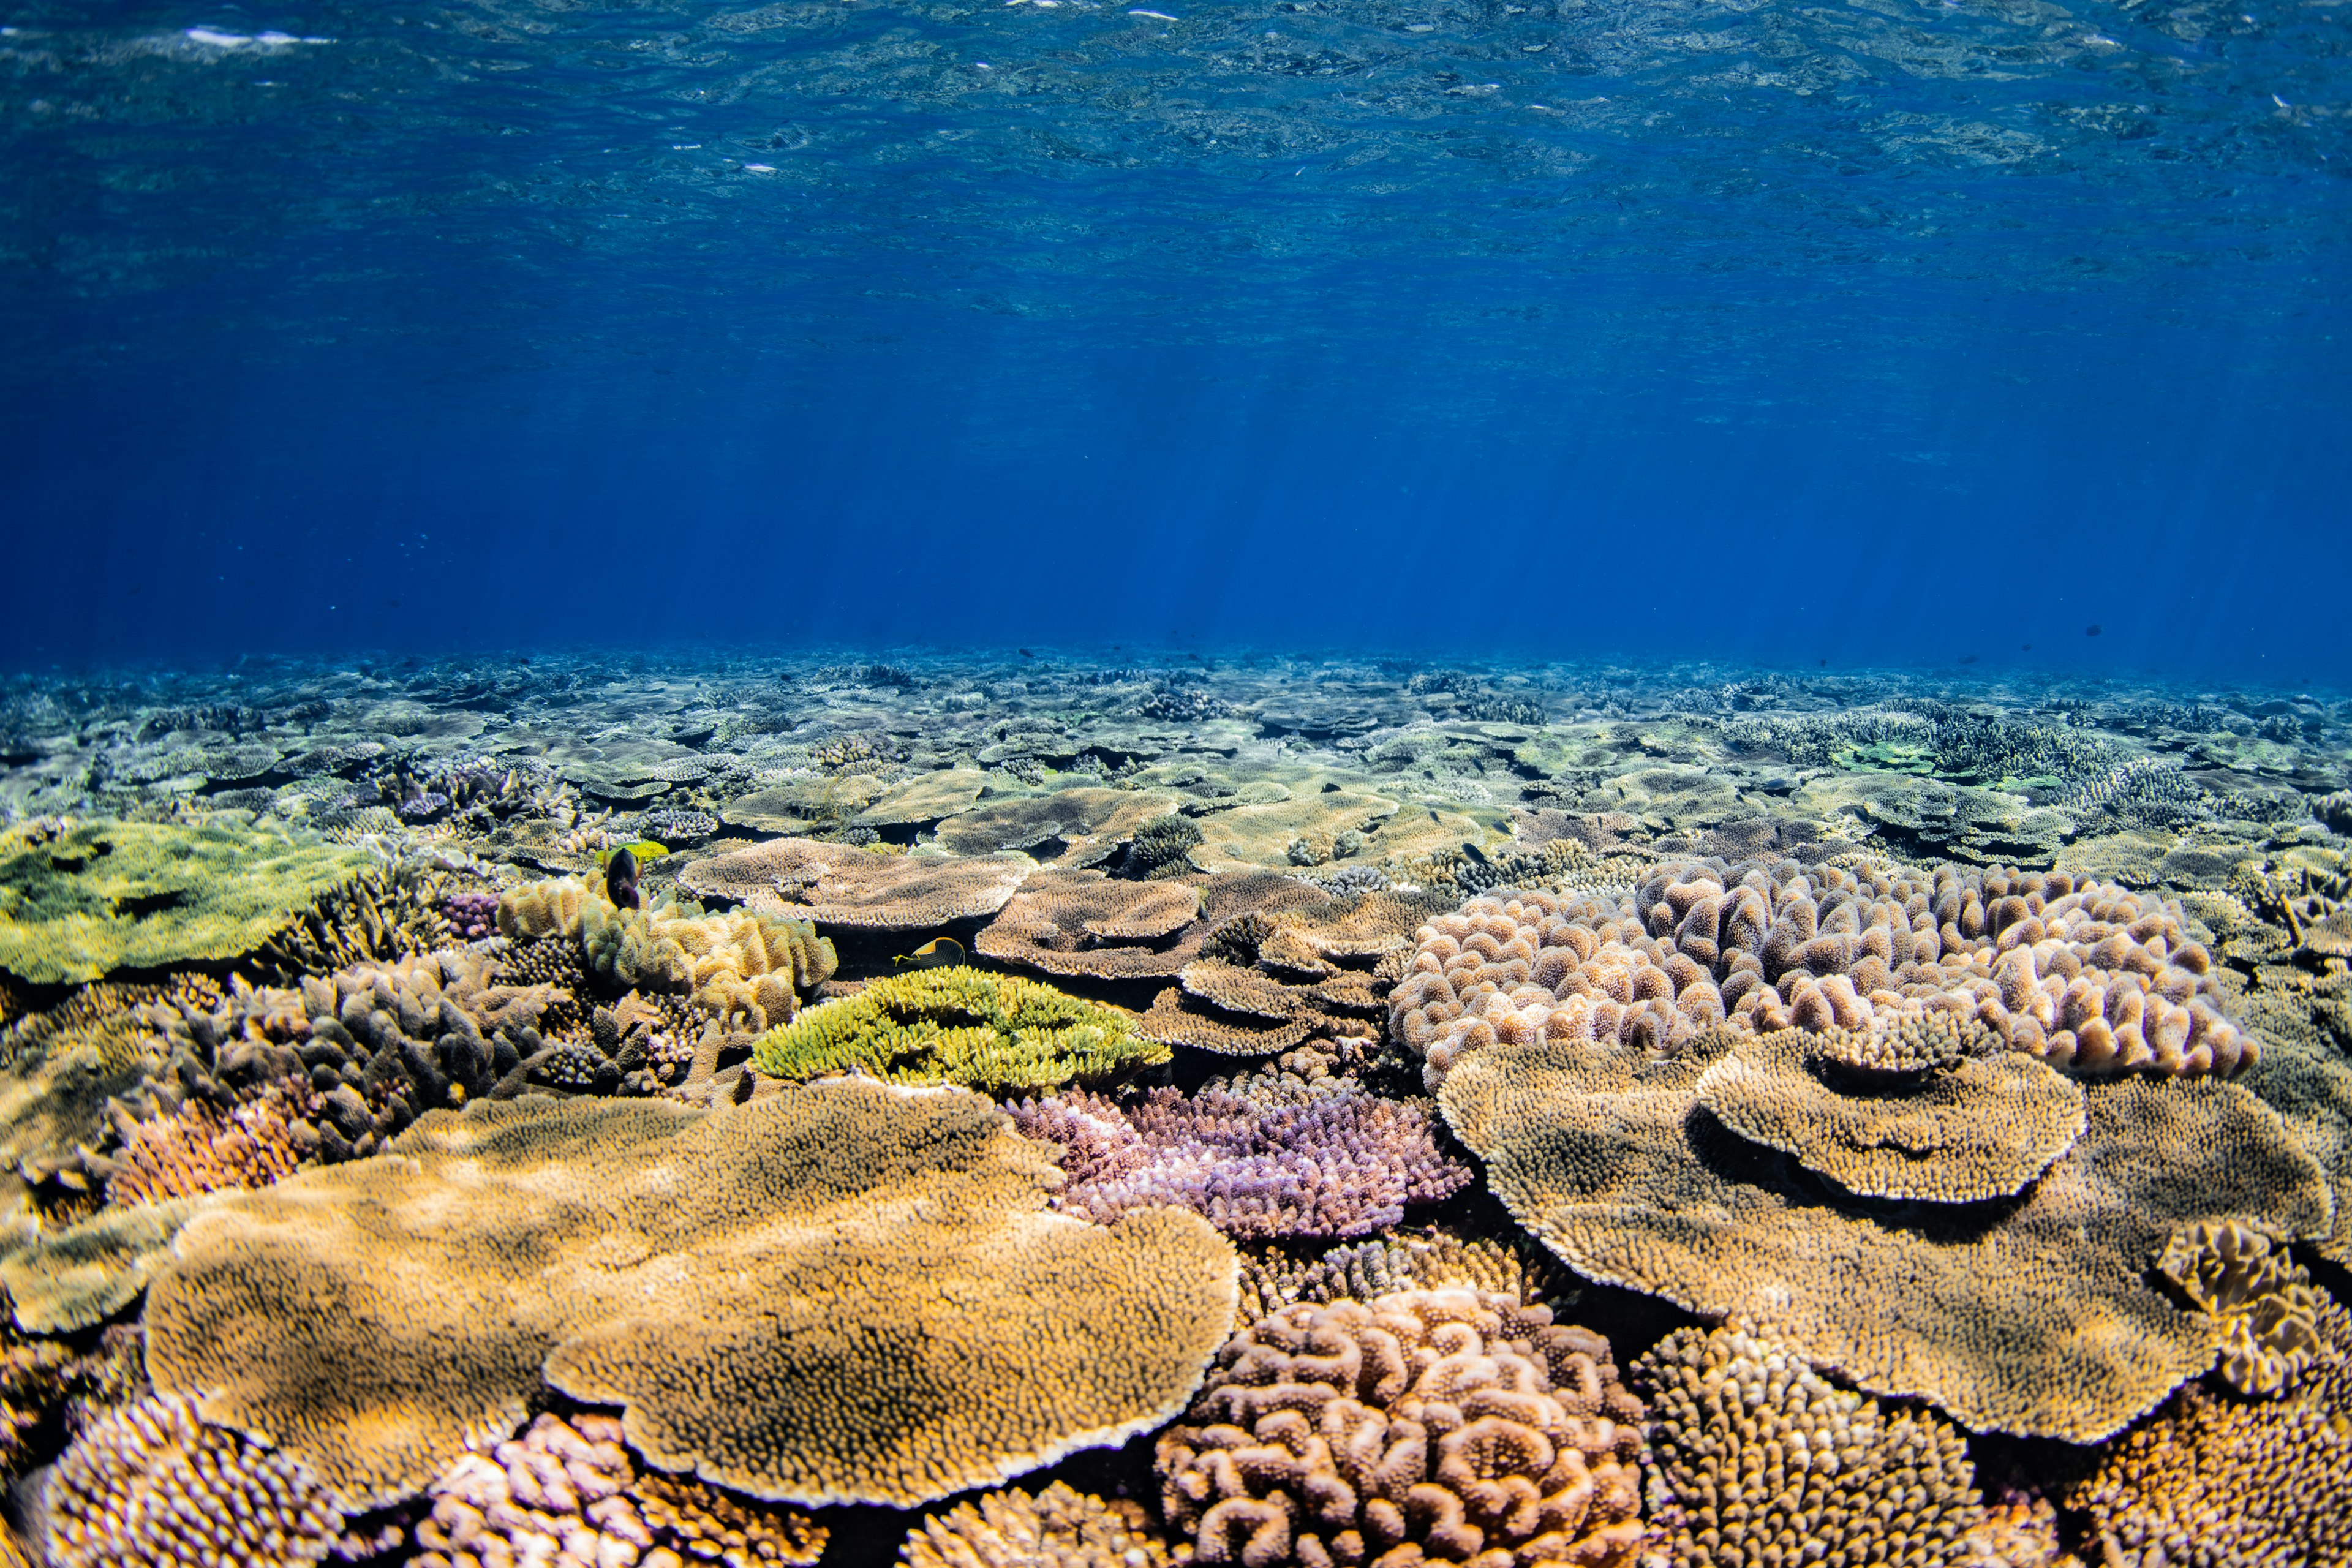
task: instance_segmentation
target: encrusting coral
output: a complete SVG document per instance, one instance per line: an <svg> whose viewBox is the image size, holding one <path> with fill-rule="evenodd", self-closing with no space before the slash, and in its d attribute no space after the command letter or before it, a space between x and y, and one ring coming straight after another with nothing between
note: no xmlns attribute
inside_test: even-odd
<svg viewBox="0 0 2352 1568"><path fill-rule="evenodd" d="M431 1485L432 1512L415 1528L419 1552L408 1559L408 1568L511 1568L542 1563L560 1568L681 1568L686 1562L723 1562L739 1568L772 1564L806 1568L820 1559L830 1532L798 1510L747 1504L698 1482L642 1470L626 1449L622 1421L593 1413L566 1419L542 1413L522 1436L462 1457Z"/></svg>
<svg viewBox="0 0 2352 1568"><path fill-rule="evenodd" d="M1667 865L1629 895L1486 894L1422 929L1412 969L1391 995L1391 1033L1422 1058L1432 1091L1464 1055L1493 1043L1591 1042L1669 1049L1724 1024L1745 1030L1864 1028L1937 1011L1981 1021L2014 1048L2077 1072L2231 1073L2256 1059L2258 1045L2219 1011L2220 984L2208 952L2183 932L2179 906L2057 873L1860 873L1781 861L1703 862Z"/></svg>
<svg viewBox="0 0 2352 1568"><path fill-rule="evenodd" d="M961 858L878 854L849 846L800 838L779 838L732 850L696 862L680 873L679 885L698 895L735 900L755 910L844 930L877 931L926 930L996 914L1020 886L1034 864L1020 854Z"/></svg>
<svg viewBox="0 0 2352 1568"><path fill-rule="evenodd" d="M1964 1440L1958 1431L1928 1412L1883 1409L1877 1402L1827 1384L1797 1354L1759 1340L1735 1322L1712 1331L1676 1329L1635 1363L1633 1374L1650 1398L1651 1513L1667 1534L1667 1552L1675 1568L1727 1568L1742 1563L1885 1563L1891 1568L1961 1568L1971 1563L1969 1534L1985 1514Z"/></svg>
<svg viewBox="0 0 2352 1568"><path fill-rule="evenodd" d="M929 1517L907 1533L898 1554L904 1568L1166 1568L1170 1553L1139 1505L1124 1500L1103 1500L1056 1481L1036 1494L1015 1489L989 1493Z"/></svg>
<svg viewBox="0 0 2352 1568"><path fill-rule="evenodd" d="M1287 1308L1235 1336L1219 1353L1200 1397L1156 1444L1164 1511L1171 1530L1191 1540L1194 1563L1350 1568L1375 1563L1578 1563L1591 1568L1632 1568L1643 1542L1638 1471L1643 1407L1619 1384L1607 1341L1586 1330L1552 1324L1548 1310L1463 1289Z"/></svg>
<svg viewBox="0 0 2352 1568"><path fill-rule="evenodd" d="M1201 1214L1231 1237L1252 1238L1285 1236L1359 1236L1402 1220L1406 1205L1438 1202L1469 1184L1471 1172L1439 1151L1430 1130L1428 1107L1379 1099L1349 1086L1308 1087L1264 1077L1210 1085L1190 1097L1166 1087L1127 1107L1100 1095L1073 1090L1009 1108L1024 1135L1061 1145L1070 1179L1056 1198L1058 1208L1104 1222L1141 1207L1173 1204Z"/></svg>
<svg viewBox="0 0 2352 1568"><path fill-rule="evenodd" d="M856 1070L898 1083L954 1083L999 1092L1056 1087L1074 1080L1093 1081L1169 1060L1169 1048L1139 1035L1129 1014L1074 996L1036 982L956 965L876 980L856 994L820 1005L755 1042L752 1060L761 1073L796 1080Z"/></svg>
<svg viewBox="0 0 2352 1568"><path fill-rule="evenodd" d="M352 879L373 862L362 851L276 832L209 825L113 822L61 828L35 823L0 834L0 970L34 984L89 981L121 969L153 969L194 962L236 958L254 952L310 909L315 900Z"/></svg>
<svg viewBox="0 0 2352 1568"><path fill-rule="evenodd" d="M2300 1236L2326 1229L2331 1201L2320 1169L2277 1116L2242 1087L2207 1079L2124 1079L2084 1085L2083 1135L2018 1198L1999 1205L1929 1205L1891 1215L1866 1202L1839 1203L1780 1152L1752 1143L1697 1107L1697 1083L1741 1038L1719 1030L1662 1061L1637 1048L1581 1044L1488 1047L1458 1061L1438 1098L1450 1126L1486 1163L1488 1184L1517 1219L1582 1277L1657 1295L1712 1320L1740 1314L1756 1331L1878 1394L1927 1397L1971 1427L2090 1443L2105 1437L2213 1363L2220 1335L2205 1314L2181 1310L2148 1282L2148 1267L2176 1229L2235 1219Z"/></svg>
<svg viewBox="0 0 2352 1568"><path fill-rule="evenodd" d="M2321 1349L2317 1326L2324 1299L2278 1241L2261 1231L2230 1220L2221 1224L2201 1223L2175 1234L2157 1260L2156 1268L2222 1326L2219 1375L2243 1395L2273 1394Z"/></svg>
<svg viewBox="0 0 2352 1568"><path fill-rule="evenodd" d="M421 1490L463 1451L512 1432L542 1379L586 1404L622 1407L630 1447L648 1464L781 1502L919 1504L1148 1429L1182 1407L1232 1319L1236 1264L1230 1244L1195 1215L1155 1209L1104 1228L1046 1209L1059 1171L988 1101L956 1089L907 1089L845 1079L793 1089L708 1113L656 1100L527 1099L425 1117L381 1158L313 1169L259 1191L209 1198L147 1298L148 1364L160 1387L204 1393L208 1416L270 1436L311 1464L351 1506L389 1502Z"/></svg>
<svg viewBox="0 0 2352 1568"><path fill-rule="evenodd" d="M45 1490L46 1551L55 1568L180 1568L197 1563L237 1563L243 1568L291 1568L325 1562L342 1533L343 1511L318 1478L296 1459L203 1419L193 1398L167 1391L92 1424L68 1449Z"/></svg>

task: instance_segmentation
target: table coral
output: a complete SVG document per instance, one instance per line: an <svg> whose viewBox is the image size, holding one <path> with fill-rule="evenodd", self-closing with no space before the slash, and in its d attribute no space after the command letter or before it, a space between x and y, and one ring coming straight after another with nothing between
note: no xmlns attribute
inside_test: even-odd
<svg viewBox="0 0 2352 1568"><path fill-rule="evenodd" d="M1220 1353L1199 1398L1156 1445L1164 1512L1172 1531L1192 1540L1195 1563L1344 1568L1376 1563L1580 1563L1591 1568L1632 1568L1643 1542L1638 1468L1643 1407L1618 1384L1607 1341L1585 1330L1552 1324L1549 1311L1506 1298L1451 1289L1286 1309L1234 1337Z"/></svg>
<svg viewBox="0 0 2352 1568"><path fill-rule="evenodd" d="M1015 1489L991 1493L930 1516L908 1531L898 1552L904 1568L1166 1568L1170 1553L1142 1509L1133 1502L1082 1494L1058 1480L1036 1494Z"/></svg>
<svg viewBox="0 0 2352 1568"><path fill-rule="evenodd" d="M1882 1408L1877 1402L1828 1384L1801 1357L1731 1324L1713 1331L1676 1329L1636 1363L1633 1373L1650 1401L1653 1518L1668 1532L1667 1551L1676 1568L1725 1568L1742 1563L1812 1562L1885 1563L1891 1568L1965 1568L1984 1510L1962 1435L1930 1413Z"/></svg>
<svg viewBox="0 0 2352 1568"><path fill-rule="evenodd" d="M1058 976L1129 979L1175 976L1196 953L1206 933L1196 923L1202 901L1196 889L1180 882L1116 880L1098 871L1052 868L1034 872L975 940L976 952L988 958Z"/></svg>
<svg viewBox="0 0 2352 1568"><path fill-rule="evenodd" d="M733 1568L816 1563L830 1532L798 1510L744 1503L700 1482L642 1470L625 1447L622 1421L593 1413L566 1419L542 1413L521 1436L499 1443L487 1454L466 1454L431 1485L432 1512L415 1527L416 1544L424 1549L408 1560L409 1568L510 1568L543 1563L551 1568L681 1568L685 1562L728 1562Z"/></svg>
<svg viewBox="0 0 2352 1568"><path fill-rule="evenodd" d="M93 1424L68 1450L47 1487L45 1546L54 1568L182 1568L190 1563L236 1563L243 1568L289 1568L326 1561L342 1531L342 1512L318 1478L296 1459L203 1419L192 1396L164 1392Z"/></svg>
<svg viewBox="0 0 2352 1568"><path fill-rule="evenodd" d="M1034 868L1034 862L1018 854L950 858L934 855L884 855L851 847L801 838L779 838L725 852L693 863L679 875L679 885L697 895L731 899L759 911L814 922L822 927L863 931L921 931L997 914Z"/></svg>
<svg viewBox="0 0 2352 1568"><path fill-rule="evenodd" d="M58 828L37 825L0 834L0 969L34 984L89 981L121 969L149 969L250 954L373 863L365 851L277 832L218 826L116 822Z"/></svg>
<svg viewBox="0 0 2352 1568"><path fill-rule="evenodd" d="M2101 1440L2213 1363L2219 1334L2201 1314L2180 1310L2147 1283L2147 1270L2175 1229L2235 1218L2300 1236L2326 1228L2331 1203L2321 1172L2275 1114L2241 1087L2210 1080L2132 1078L2084 1085L2085 1131L2018 1200L1998 1206L1939 1205L1888 1215L1865 1201L1841 1203L1782 1153L1749 1142L1696 1107L1696 1084L1738 1039L1724 1030L1661 1062L1634 1047L1490 1046L1459 1062L1438 1098L1454 1131L1486 1162L1488 1184L1514 1215L1581 1276L1658 1295L1711 1319L1741 1313L1763 1334L1875 1394L1927 1398L1971 1427L2089 1442Z"/></svg>
<svg viewBox="0 0 2352 1568"><path fill-rule="evenodd" d="M2156 1262L2157 1270L2176 1284L2189 1300L2221 1323L2222 1337L2218 1375L2244 1395L2276 1394L2321 1347L2316 1323L2324 1302L2306 1271L2294 1263L2283 1244L2261 1231L2232 1221L2220 1224L2200 1223L2174 1235Z"/></svg>
<svg viewBox="0 0 2352 1568"><path fill-rule="evenodd" d="M1059 1170L987 1102L970 1093L845 1080L790 1089L711 1113L642 1100L488 1102L423 1119L382 1158L318 1168L257 1192L216 1197L148 1293L149 1367L161 1387L205 1392L209 1416L272 1434L356 1507L416 1493L467 1447L512 1432L542 1379L581 1401L623 1407L630 1445L647 1463L781 1502L914 1504L1015 1475L1079 1447L1119 1442L1181 1410L1232 1320L1235 1262L1230 1245L1197 1215L1160 1209L1104 1228L1046 1209Z"/></svg>
<svg viewBox="0 0 2352 1568"><path fill-rule="evenodd" d="M1177 809L1176 797L1157 792L1078 786L1045 795L986 802L942 821L936 832L940 846L959 856L980 856L1005 850L1039 851L1041 857L1073 866L1093 865L1114 855L1143 827Z"/></svg>
<svg viewBox="0 0 2352 1568"><path fill-rule="evenodd" d="M2054 873L1864 873L1787 862L1680 862L1661 868L1631 895L1486 894L1422 929L1411 972L1392 994L1391 1032L1421 1057L1433 1091L1462 1055L1497 1041L1576 1040L1671 1049L1721 1024L1759 1033L1789 1026L1859 1028L1937 1011L1979 1019L2012 1047L2077 1072L2231 1073L2256 1059L2259 1044L2220 1012L2220 983L2206 950L2185 934L2179 905Z"/></svg>
<svg viewBox="0 0 2352 1568"><path fill-rule="evenodd" d="M1352 1087L1307 1088L1270 1078L1211 1084L1190 1097L1165 1087L1129 1106L1079 1089L1012 1106L1014 1122L1026 1136L1061 1145L1070 1179L1055 1201L1063 1210L1106 1221L1141 1207L1172 1204L1200 1213L1231 1237L1251 1238L1284 1236L1357 1236L1402 1220L1406 1205L1439 1202L1469 1184L1472 1173L1436 1148L1426 1107L1380 1099Z"/></svg>
<svg viewBox="0 0 2352 1568"><path fill-rule="evenodd" d="M762 1036L753 1047L753 1063L768 1076L798 1079L857 1070L899 1083L952 1083L1000 1091L1055 1087L1076 1080L1094 1081L1169 1060L1169 1048L1139 1035L1129 1014L1021 978L953 965L872 981L857 993L812 1008L793 1023Z"/></svg>

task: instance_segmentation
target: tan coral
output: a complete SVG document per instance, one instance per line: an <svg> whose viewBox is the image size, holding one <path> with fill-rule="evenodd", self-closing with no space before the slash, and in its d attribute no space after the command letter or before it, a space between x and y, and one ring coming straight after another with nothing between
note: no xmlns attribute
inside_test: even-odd
<svg viewBox="0 0 2352 1568"><path fill-rule="evenodd" d="M148 1295L149 1366L162 1386L210 1391L207 1411L299 1451L352 1502L383 1502L418 1491L461 1451L512 1431L542 1378L583 1402L624 1407L631 1445L651 1463L777 1501L914 1503L999 1480L1081 1447L1118 1442L1181 1410L1232 1318L1235 1264L1230 1246L1197 1215L1159 1209L1103 1227L1046 1211L1058 1167L978 1095L837 1079L701 1114L666 1102L526 1100L428 1116L379 1159L321 1168L221 1204L183 1236L174 1262Z"/></svg>
<svg viewBox="0 0 2352 1568"><path fill-rule="evenodd" d="M1164 1511L1172 1531L1192 1540L1193 1562L1265 1567L1293 1562L1318 1568L1373 1563L1572 1563L1602 1568L1633 1564L1643 1542L1638 1468L1642 1407L1618 1383L1606 1340L1585 1330L1551 1324L1548 1310L1458 1288L1286 1309L1235 1336L1220 1353L1200 1398L1156 1446Z"/></svg>
<svg viewBox="0 0 2352 1568"><path fill-rule="evenodd" d="M1038 1493L1010 1489L988 1494L929 1517L908 1531L899 1549L899 1561L908 1568L1166 1568L1170 1554L1139 1504L1082 1494L1058 1480Z"/></svg>
<svg viewBox="0 0 2352 1568"><path fill-rule="evenodd" d="M1721 1024L1759 1034L1790 1026L1860 1028L1940 1011L1981 1021L2011 1047L2079 1073L2230 1074L2256 1060L2259 1044L2221 1012L2221 983L2207 950L2188 936L2179 905L2057 873L1855 870L1784 861L1685 862L1664 867L1631 894L1486 894L1421 929L1412 970L1392 994L1391 1032L1421 1058L1432 1090L1462 1055L1494 1042L1578 1041L1671 1049Z"/></svg>
<svg viewBox="0 0 2352 1568"><path fill-rule="evenodd" d="M194 1563L236 1563L242 1568L289 1568L326 1561L342 1531L342 1512L319 1479L298 1461L202 1419L193 1398L166 1392L93 1424L68 1449L49 1481L46 1496L47 1555L55 1568L182 1568Z"/></svg>
<svg viewBox="0 0 2352 1568"><path fill-rule="evenodd" d="M1168 987L1160 992L1135 1026L1139 1034L1156 1042L1231 1056L1271 1055L1291 1049L1317 1034L1314 1018L1297 1018L1273 1024L1255 1018L1229 1016L1190 997L1179 987Z"/></svg>
<svg viewBox="0 0 2352 1568"><path fill-rule="evenodd" d="M1740 1314L1763 1334L1877 1394L1927 1397L1971 1427L2091 1442L2105 1437L2212 1363L2217 1335L2200 1314L2182 1311L2149 1285L2145 1270L2173 1230L2202 1221L2253 1220L2296 1236L2326 1229L2331 1203L2320 1171L2273 1113L2235 1084L2134 1078L2086 1086L2084 1133L2011 1207L1880 1217L1866 1206L1825 1203L1816 1184L1710 1117L1693 1116L1696 1083L1734 1038L1718 1033L1661 1062L1638 1050L1582 1045L1487 1047L1459 1064L1439 1097L1449 1124L1486 1163L1489 1184L1516 1217L1581 1276L1661 1296L1710 1319Z"/></svg>
<svg viewBox="0 0 2352 1568"><path fill-rule="evenodd" d="M289 1175L317 1152L316 1131L298 1132L298 1124L314 1109L306 1084L272 1085L262 1097L224 1113L199 1100L141 1121L123 1117L122 1143L107 1186L110 1203L127 1206L233 1188L257 1188Z"/></svg>
<svg viewBox="0 0 2352 1568"><path fill-rule="evenodd" d="M938 844L958 856L977 857L1009 850L1032 850L1068 867L1089 866L1106 859L1140 829L1177 809L1178 797L1159 792L1076 786L1044 795L986 802L942 822L937 831Z"/></svg>
<svg viewBox="0 0 2352 1568"><path fill-rule="evenodd" d="M1194 926L1202 903L1197 890L1178 881L1120 881L1093 870L1049 868L1034 873L975 940L976 951L986 957L1059 976L1130 979L1176 976L1197 953L1205 933Z"/></svg>
<svg viewBox="0 0 2352 1568"><path fill-rule="evenodd" d="M2273 1394L2321 1349L2316 1323L2324 1302L2305 1270L2294 1263L2283 1244L2263 1232L2235 1221L2200 1223L2175 1234L2157 1260L2156 1268L2221 1324L2222 1338L2218 1373L2242 1395Z"/></svg>
<svg viewBox="0 0 2352 1568"><path fill-rule="evenodd" d="M679 885L697 894L733 899L756 910L831 928L862 931L919 931L996 914L1034 868L1025 856L1012 854L952 858L931 855L882 855L849 846L783 837L730 851L696 862L680 874Z"/></svg>
<svg viewBox="0 0 2352 1568"><path fill-rule="evenodd" d="M2098 1534L2146 1563L2166 1562L2173 1568L2237 1568L2250 1563L2321 1566L2352 1562L2352 1314L2328 1300L2316 1316L2321 1349L2288 1377L2279 1397L2248 1401L2194 1384L2110 1448L2095 1471L2065 1500L2090 1514Z"/></svg>
<svg viewBox="0 0 2352 1568"><path fill-rule="evenodd" d="M612 986L686 994L714 1017L753 1032L788 1023L797 1009L797 992L811 990L833 974L838 963L830 940L817 937L810 923L740 910L707 915L696 905L660 904L650 910L621 910L597 900L583 906L580 937L589 970Z"/></svg>
<svg viewBox="0 0 2352 1568"><path fill-rule="evenodd" d="M1696 1083L1697 1102L1748 1142L1781 1150L1851 1192L1867 1196L1958 1204L2015 1194L2074 1145L2084 1124L2084 1089L2033 1058L2010 1052L1958 1058L1943 1068L1890 1088L1883 1072L1858 1085L1819 1070L1818 1037L1793 1029L1742 1038ZM1865 1054L1836 1038L1846 1031L1832 1031L1836 1061Z"/></svg>
<svg viewBox="0 0 2352 1568"><path fill-rule="evenodd" d="M1895 1568L1966 1568L1985 1512L1961 1434L1928 1412L1883 1409L1876 1401L1827 1384L1798 1355L1728 1323L1712 1331L1685 1328L1672 1332L1636 1363L1633 1373L1650 1398L1654 1516L1666 1531L1668 1557L1679 1568L1716 1568L1718 1564L1812 1562L1885 1563Z"/></svg>
<svg viewBox="0 0 2352 1568"><path fill-rule="evenodd" d="M1466 1238L1433 1228L1417 1231L1391 1231L1371 1240L1334 1246L1315 1258L1302 1258L1277 1243L1243 1251L1241 1289L1235 1325L1237 1331L1298 1302L1327 1303L1344 1299L1366 1300L1403 1290L1465 1288L1536 1305L1557 1306L1573 1303L1581 1293L1570 1276L1529 1240L1507 1243L1482 1237Z"/></svg>

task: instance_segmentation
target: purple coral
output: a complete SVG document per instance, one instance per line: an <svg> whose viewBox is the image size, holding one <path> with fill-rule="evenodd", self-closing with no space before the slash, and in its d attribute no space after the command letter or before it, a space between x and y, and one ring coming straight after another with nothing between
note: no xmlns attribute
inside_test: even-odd
<svg viewBox="0 0 2352 1568"><path fill-rule="evenodd" d="M1385 1100L1351 1087L1305 1087L1263 1079L1206 1088L1191 1098L1163 1088L1129 1110L1102 1096L1077 1089L1008 1108L1024 1135L1063 1145L1067 1179L1056 1203L1065 1211L1106 1222L1136 1208L1169 1204L1192 1209L1237 1238L1360 1235L1402 1220L1406 1205L1440 1201L1466 1185L1472 1173L1434 1143L1427 1105Z"/></svg>
<svg viewBox="0 0 2352 1568"><path fill-rule="evenodd" d="M458 940L469 942L484 939L495 933L495 919L499 898L497 893L459 891L449 895L443 902L443 913Z"/></svg>

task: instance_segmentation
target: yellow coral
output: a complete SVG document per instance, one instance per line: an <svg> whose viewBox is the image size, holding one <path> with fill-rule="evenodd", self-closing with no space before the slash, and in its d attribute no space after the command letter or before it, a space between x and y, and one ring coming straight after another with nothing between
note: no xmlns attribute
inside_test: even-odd
<svg viewBox="0 0 2352 1568"><path fill-rule="evenodd" d="M760 1071L773 1077L805 1079L859 1069L891 1081L909 1083L950 1082L995 1091L1055 1087L1077 1079L1091 1080L1170 1059L1169 1047L1139 1036L1128 1014L1023 978L952 966L874 981L856 994L819 1006L756 1042L753 1059Z"/></svg>

